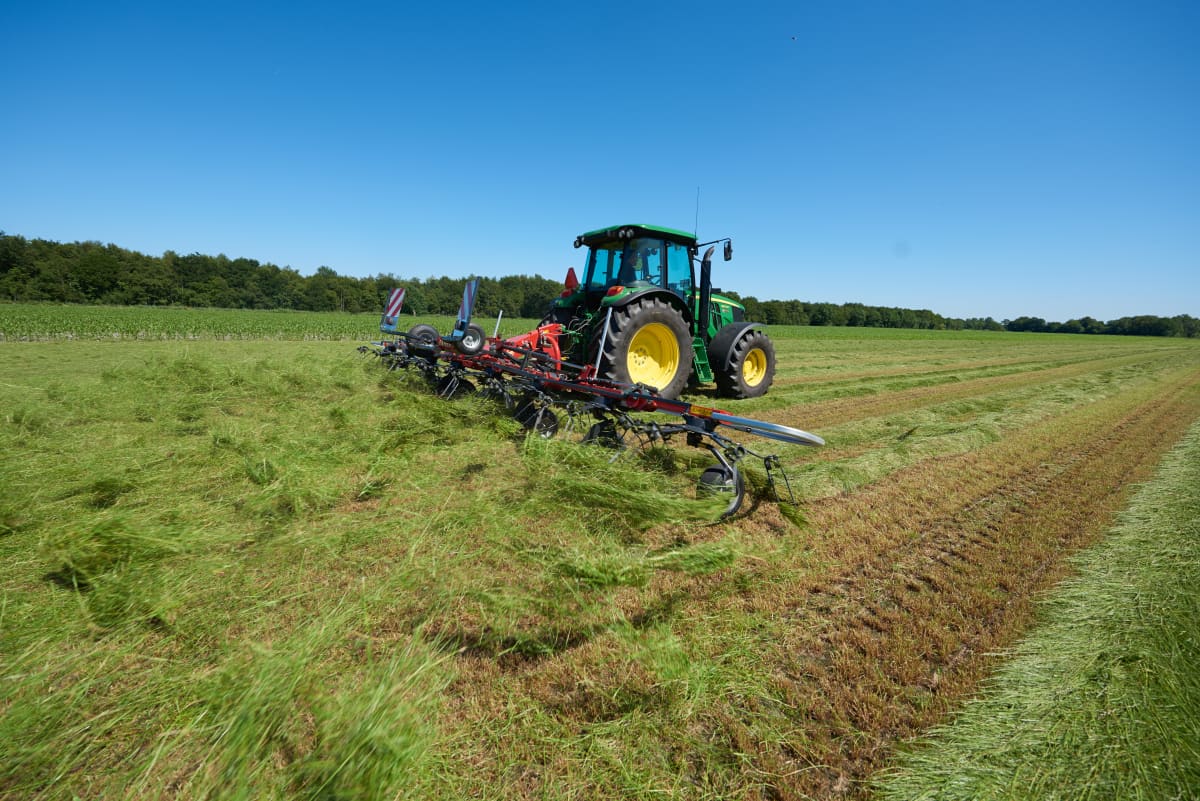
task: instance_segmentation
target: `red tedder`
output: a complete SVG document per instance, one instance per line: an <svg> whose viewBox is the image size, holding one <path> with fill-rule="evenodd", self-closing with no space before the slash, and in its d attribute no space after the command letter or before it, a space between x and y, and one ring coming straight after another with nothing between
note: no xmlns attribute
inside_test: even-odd
<svg viewBox="0 0 1200 801"><path fill-rule="evenodd" d="M561 344L567 333L560 322L547 321L528 333L508 338L489 337L471 320L479 279L468 280L452 333L442 337L432 325L418 325L403 334L396 327L404 295L402 288L392 291L379 328L393 338L361 346L358 351L378 356L389 369L412 369L426 376L438 395L448 399L469 395L497 398L530 431L546 439L574 429L580 420L591 420L582 440L612 448L619 452L631 446L648 446L682 434L690 445L708 450L717 462L701 472L698 491L728 496L722 518L738 512L747 491L740 464L747 456L762 460L769 490L779 500L777 475L794 504L790 483L778 456L759 454L728 437L726 432L738 431L792 445L817 446L825 444L820 436L789 426L738 416L724 410L663 396L653 387L599 378L599 364L581 365L565 361ZM676 417L673 421L634 416L652 411ZM573 269L568 273L565 292L572 292L579 283Z"/></svg>

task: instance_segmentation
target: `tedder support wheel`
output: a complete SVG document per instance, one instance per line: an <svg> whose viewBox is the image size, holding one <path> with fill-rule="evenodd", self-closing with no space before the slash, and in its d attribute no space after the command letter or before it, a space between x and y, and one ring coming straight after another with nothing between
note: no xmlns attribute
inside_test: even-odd
<svg viewBox="0 0 1200 801"><path fill-rule="evenodd" d="M406 333L410 344L422 348L430 350L434 350L440 337L438 331L434 326L426 324L419 324L414 326Z"/></svg>
<svg viewBox="0 0 1200 801"><path fill-rule="evenodd" d="M419 324L412 327L407 334L409 348L431 364L436 362L437 358L438 343L440 338L438 331L434 326L426 324Z"/></svg>
<svg viewBox="0 0 1200 801"><path fill-rule="evenodd" d="M484 347L486 340L486 334L482 328L477 324L471 323L467 327L465 332L462 337L456 344L456 348L465 355L474 355L480 352Z"/></svg>
<svg viewBox="0 0 1200 801"><path fill-rule="evenodd" d="M659 298L652 297L634 301L614 310L605 343L600 375L614 381L652 387L665 398L676 399L685 390L692 368L691 334L682 314L674 306Z"/></svg>
<svg viewBox="0 0 1200 801"><path fill-rule="evenodd" d="M750 329L732 343L726 360L721 361L723 366L713 371L721 395L741 399L760 397L766 393L773 381L776 363L774 347L768 336L762 331Z"/></svg>
<svg viewBox="0 0 1200 801"><path fill-rule="evenodd" d="M727 503L721 517L726 518L736 513L740 508L745 496L745 486L744 479L740 471L727 465L717 464L707 467L701 475L698 483L697 492L700 497L727 497Z"/></svg>
<svg viewBox="0 0 1200 801"><path fill-rule="evenodd" d="M435 391L438 396L448 400L451 400L473 394L477 391L476 387L469 379L453 374L448 374L439 379L435 386Z"/></svg>

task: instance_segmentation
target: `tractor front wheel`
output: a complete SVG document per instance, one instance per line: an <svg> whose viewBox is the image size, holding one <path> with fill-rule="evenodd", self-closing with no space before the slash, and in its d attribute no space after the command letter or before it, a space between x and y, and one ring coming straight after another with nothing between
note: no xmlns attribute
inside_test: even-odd
<svg viewBox="0 0 1200 801"><path fill-rule="evenodd" d="M662 299L652 297L634 301L613 311L610 328L604 341L601 375L616 382L652 387L665 398L676 399L684 391L692 371L691 337L686 321L677 309Z"/></svg>
<svg viewBox="0 0 1200 801"><path fill-rule="evenodd" d="M715 371L715 377L720 395L741 399L760 397L765 394L773 382L776 361L773 343L763 331L749 330L732 344L723 368Z"/></svg>

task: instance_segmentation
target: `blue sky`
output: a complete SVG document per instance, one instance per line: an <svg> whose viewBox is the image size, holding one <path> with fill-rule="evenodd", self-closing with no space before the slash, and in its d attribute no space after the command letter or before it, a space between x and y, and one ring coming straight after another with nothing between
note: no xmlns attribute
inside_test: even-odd
<svg viewBox="0 0 1200 801"><path fill-rule="evenodd" d="M1200 312L1200 2L958 2L422 3L78 3L8 2L0 29L0 231L61 241L98 240L145 252L226 253L312 272L323 264L347 275L561 275L581 259L570 243L581 231L628 221L693 229L699 188L699 233L703 238L734 237L735 261L717 264L717 284L750 296L927 308L951 316L1071 318Z"/></svg>

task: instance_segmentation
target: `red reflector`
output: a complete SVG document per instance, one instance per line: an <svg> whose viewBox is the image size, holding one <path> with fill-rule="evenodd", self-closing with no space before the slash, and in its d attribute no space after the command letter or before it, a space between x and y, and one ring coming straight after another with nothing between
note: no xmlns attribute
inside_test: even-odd
<svg viewBox="0 0 1200 801"><path fill-rule="evenodd" d="M606 296L613 296L619 294L625 290L625 287L618 285L612 287L607 291Z"/></svg>
<svg viewBox="0 0 1200 801"><path fill-rule="evenodd" d="M564 283L565 289L563 293L563 297L570 296L579 285L579 281L573 267L569 267L567 275Z"/></svg>

